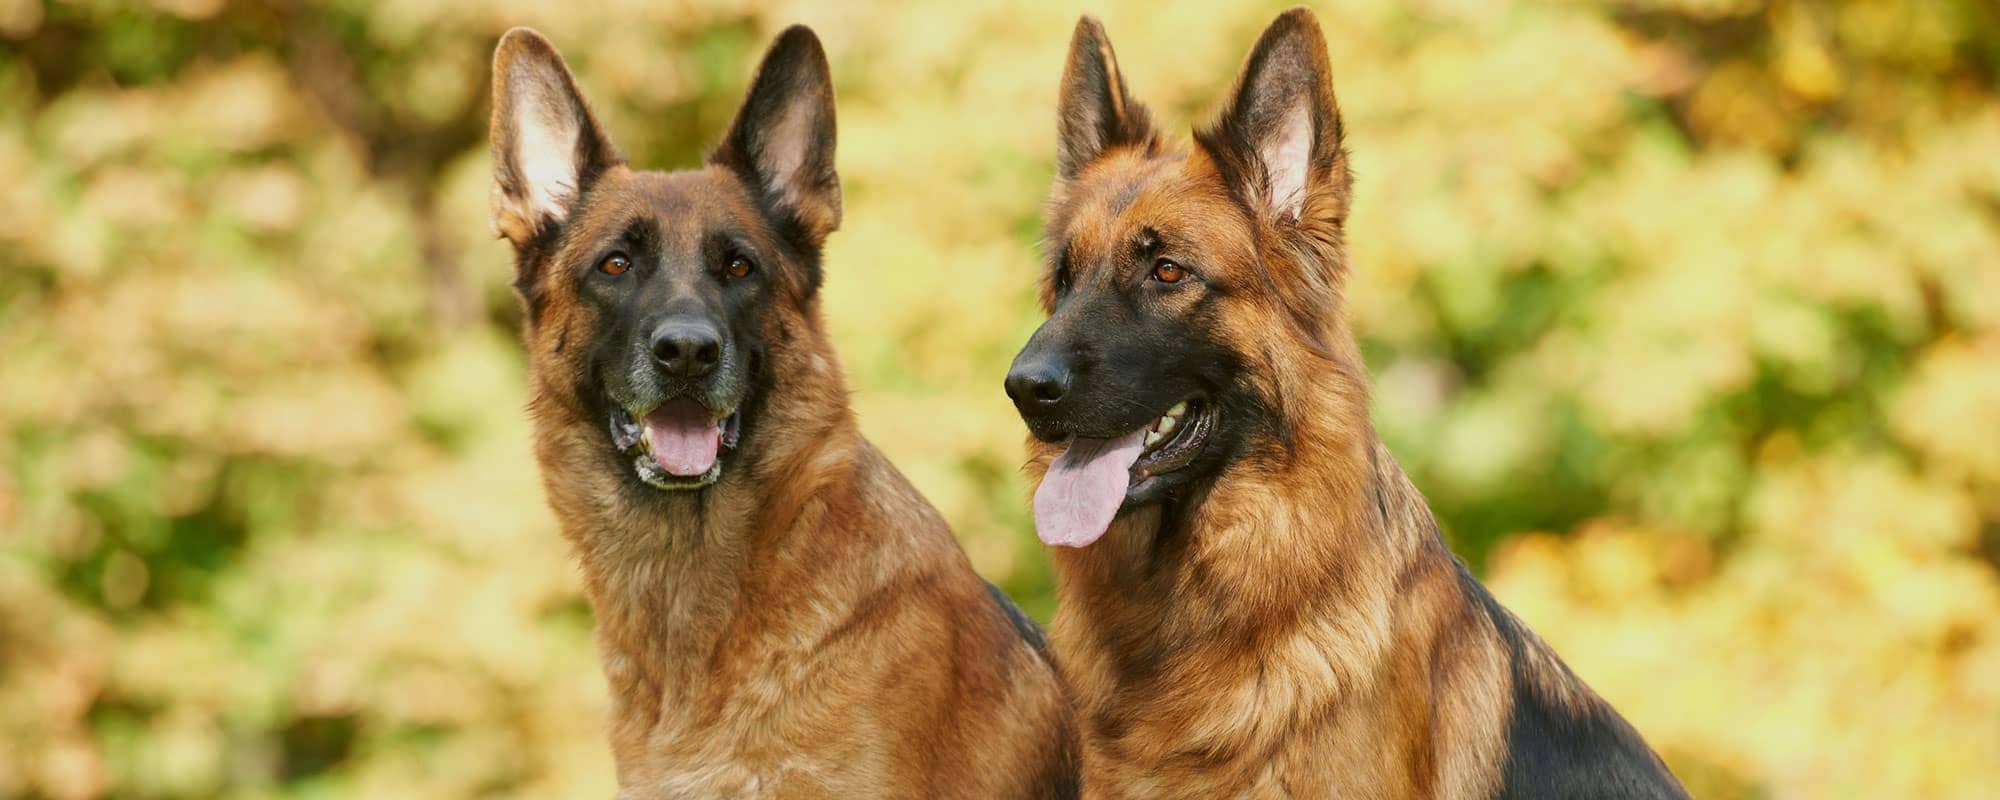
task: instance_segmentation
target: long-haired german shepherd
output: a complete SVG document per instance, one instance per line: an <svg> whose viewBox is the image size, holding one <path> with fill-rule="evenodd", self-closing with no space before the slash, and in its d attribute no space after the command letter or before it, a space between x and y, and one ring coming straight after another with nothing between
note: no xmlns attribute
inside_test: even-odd
<svg viewBox="0 0 2000 800"><path fill-rule="evenodd" d="M1145 107L1131 97L1102 28L1088 17L1077 25L1060 91L1058 177L1048 206L1042 303L1049 316L1015 360L1005 386L1032 433L1035 523L1060 567L1059 604L1052 637L1077 700L1088 798L1349 797L1674 798L1685 792L1641 737L1476 581L1444 546L1430 510L1369 426L1365 367L1343 319L1344 237L1351 183L1325 45L1314 15L1299 8L1279 16L1253 48L1221 113L1184 152L1164 147Z"/></svg>
<svg viewBox="0 0 2000 800"><path fill-rule="evenodd" d="M516 250L516 286L524 302L536 451L550 503L581 561L614 706L610 732L622 798L786 797L1041 798L1076 794L1074 726L1061 686L1033 625L975 573L940 517L858 432L818 305L822 243L841 220L832 87L824 52L811 31L793 26L772 44L727 135L702 168L668 173L629 169L592 113L561 57L540 34L517 28L499 41L494 66L492 220Z"/></svg>

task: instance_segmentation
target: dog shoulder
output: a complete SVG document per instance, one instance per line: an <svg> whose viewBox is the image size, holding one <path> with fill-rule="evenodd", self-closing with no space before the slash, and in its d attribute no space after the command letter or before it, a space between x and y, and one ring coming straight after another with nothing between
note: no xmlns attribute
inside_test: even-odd
<svg viewBox="0 0 2000 800"><path fill-rule="evenodd" d="M1468 576L1472 596L1489 617L1510 662L1512 697L1505 730L1505 750L1495 797L1521 800L1602 799L1625 800L1685 800L1688 795L1658 755L1653 752L1636 730L1567 667L1549 646Z"/></svg>

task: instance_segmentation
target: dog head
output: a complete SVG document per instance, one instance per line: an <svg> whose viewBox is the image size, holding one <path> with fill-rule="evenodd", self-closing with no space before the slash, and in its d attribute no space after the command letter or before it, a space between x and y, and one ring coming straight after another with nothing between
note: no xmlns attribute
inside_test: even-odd
<svg viewBox="0 0 2000 800"><path fill-rule="evenodd" d="M1193 149L1178 153L1163 148L1145 107L1130 96L1108 39L1096 21L1086 17L1076 27L1061 88L1057 179L1045 221L1046 266L1040 299L1049 317L1017 356L1004 384L1038 443L1038 460L1054 455L1035 498L1037 529L1048 543L1081 546L1097 539L1120 511L1187 498L1248 453L1281 450L1286 431L1288 371L1327 369L1335 351L1351 348L1336 320L1350 179L1324 39L1312 13L1297 8L1280 16L1257 41L1217 119L1196 132Z"/></svg>
<svg viewBox="0 0 2000 800"><path fill-rule="evenodd" d="M697 491L722 479L734 458L752 446L778 370L817 340L813 301L820 283L820 245L840 223L840 187L834 168L835 127L833 97L826 57L811 30L795 26L781 34L769 50L727 135L701 168L671 173L630 170L580 92L564 60L547 40L527 28L510 31L498 44L494 64L492 223L516 249L516 288L524 301L537 423L623 474L636 490Z"/></svg>

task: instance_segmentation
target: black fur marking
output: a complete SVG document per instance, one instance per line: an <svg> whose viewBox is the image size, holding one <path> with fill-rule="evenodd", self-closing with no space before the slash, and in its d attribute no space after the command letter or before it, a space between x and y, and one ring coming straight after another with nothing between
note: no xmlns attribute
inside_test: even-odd
<svg viewBox="0 0 2000 800"><path fill-rule="evenodd" d="M1073 285L1073 274L1071 262L1071 248L1066 243L1057 254L1053 274L1053 294L1056 299L1060 299L1069 293Z"/></svg>
<svg viewBox="0 0 2000 800"><path fill-rule="evenodd" d="M563 226L550 224L539 228L532 239L517 249L515 275L512 285L523 304L525 322L531 330L539 320L547 305L546 291L539 278L547 261L552 259L559 245Z"/></svg>
<svg viewBox="0 0 2000 800"><path fill-rule="evenodd" d="M666 250L665 237L658 220L649 216L642 216L632 220L625 226L616 242L605 249L607 255L610 247L625 246L630 256L646 255L655 257Z"/></svg>
<svg viewBox="0 0 2000 800"><path fill-rule="evenodd" d="M1133 259L1140 261L1147 261L1159 255L1163 246L1163 241L1159 231L1149 226L1144 226L1141 230L1133 245Z"/></svg>
<svg viewBox="0 0 2000 800"><path fill-rule="evenodd" d="M1098 271L1122 276L1114 280L1096 280L1061 294L1051 316L1023 348L1016 361L1059 364L1075 377L1060 407L1023 416L1033 436L1054 443L1073 436L1112 438L1140 429L1180 400L1201 399L1216 421L1200 451L1187 465L1152 477L1124 500L1121 513L1154 503L1177 506L1198 495L1230 464L1277 427L1272 404L1282 398L1263 398L1242 378L1248 367L1213 322L1217 305L1226 293L1223 287L1184 289L1202 293L1180 309L1161 302L1158 292L1183 290L1132 277L1150 265L1153 251L1172 252L1171 234L1148 229L1117 255L1117 262ZM1056 260L1058 276L1069 267L1070 249L1065 243Z"/></svg>
<svg viewBox="0 0 2000 800"><path fill-rule="evenodd" d="M823 283L821 249L804 225L797 218L777 207L770 197L759 197L758 202L760 210L767 221L772 225L774 234L790 251L791 260L802 272L804 277L803 296L808 299L814 296Z"/></svg>
<svg viewBox="0 0 2000 800"><path fill-rule="evenodd" d="M1028 644L1046 661L1053 663L1053 656L1045 635L1041 628L1018 607L1004 591L989 581L984 581L989 595L1005 618L1024 642Z"/></svg>
<svg viewBox="0 0 2000 800"><path fill-rule="evenodd" d="M1458 562L1459 580L1469 596L1480 604L1502 639L1512 668L1513 701L1507 728L1507 755L1501 770L1502 785L1495 797L1510 800L1685 800L1689 797L1673 774L1628 723L1586 687L1543 644L1503 607ZM1546 693L1548 682L1565 683L1588 702L1567 703ZM1556 665L1558 674L1538 674L1536 664L1544 659Z"/></svg>

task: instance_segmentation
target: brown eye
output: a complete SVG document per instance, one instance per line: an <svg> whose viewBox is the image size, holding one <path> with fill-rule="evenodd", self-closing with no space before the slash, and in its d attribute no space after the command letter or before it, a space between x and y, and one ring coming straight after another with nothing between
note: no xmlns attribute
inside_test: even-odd
<svg viewBox="0 0 2000 800"><path fill-rule="evenodd" d="M598 265L599 271L605 274L614 276L621 275L629 269L631 264L629 259L624 253L614 253L605 257Z"/></svg>
<svg viewBox="0 0 2000 800"><path fill-rule="evenodd" d="M745 278L755 269L753 263L741 256L732 256L726 266L725 271L731 278Z"/></svg>
<svg viewBox="0 0 2000 800"><path fill-rule="evenodd" d="M1163 258L1156 261L1151 277L1155 280L1167 284L1175 284L1185 279L1189 273L1184 267L1168 259Z"/></svg>

